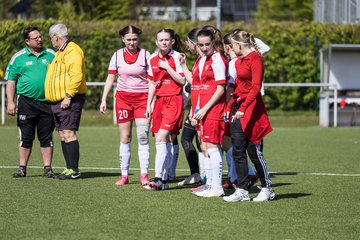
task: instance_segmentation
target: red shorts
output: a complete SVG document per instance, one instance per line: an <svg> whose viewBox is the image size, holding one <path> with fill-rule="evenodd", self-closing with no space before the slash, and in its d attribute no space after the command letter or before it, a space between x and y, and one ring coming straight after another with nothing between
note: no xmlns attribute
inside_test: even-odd
<svg viewBox="0 0 360 240"><path fill-rule="evenodd" d="M201 138L202 142L208 142L216 144L220 144L222 143L222 139L225 131L225 122L222 120L206 119L206 116L202 121L200 125L201 134Z"/></svg>
<svg viewBox="0 0 360 240"><path fill-rule="evenodd" d="M118 124L130 121L137 118L146 118L146 109L147 103L148 93L132 93L121 91L117 91L116 94L116 115Z"/></svg>
<svg viewBox="0 0 360 240"><path fill-rule="evenodd" d="M177 95L175 96L165 96L161 97L157 96L155 101L154 108L152 115L152 123L151 132L157 133L161 129L167 130L174 134L179 134L182 125L184 113L183 106L183 102L182 95Z"/></svg>

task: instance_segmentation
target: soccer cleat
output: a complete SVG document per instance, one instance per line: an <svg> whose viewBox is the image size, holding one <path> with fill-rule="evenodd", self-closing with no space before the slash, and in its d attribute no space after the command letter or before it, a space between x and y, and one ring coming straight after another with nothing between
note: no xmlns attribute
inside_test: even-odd
<svg viewBox="0 0 360 240"><path fill-rule="evenodd" d="M227 202L241 202L250 201L250 199L248 191L243 189L237 188L236 188L235 192L231 195L223 197L223 200Z"/></svg>
<svg viewBox="0 0 360 240"><path fill-rule="evenodd" d="M262 187L260 192L257 197L253 198L253 201L256 202L261 202L273 200L275 198L275 194L271 188L266 188Z"/></svg>
<svg viewBox="0 0 360 240"><path fill-rule="evenodd" d="M199 191L193 194L199 197L220 197L224 195L224 192L222 186L211 186L205 190L201 191Z"/></svg>
<svg viewBox="0 0 360 240"><path fill-rule="evenodd" d="M194 193L205 190L210 187L210 186L206 184L202 184L204 185L201 185L197 187L191 189L192 194L196 194Z"/></svg>
<svg viewBox="0 0 360 240"><path fill-rule="evenodd" d="M201 178L199 174L197 173L195 173L191 175L186 178L182 181L178 183L178 186L188 185L197 184L200 182L201 182Z"/></svg>
<svg viewBox="0 0 360 240"><path fill-rule="evenodd" d="M115 184L119 186L121 186L129 183L129 181L128 176L121 176L117 181Z"/></svg>
<svg viewBox="0 0 360 240"><path fill-rule="evenodd" d="M257 182L259 178L258 175L248 175L248 180L247 189L249 189Z"/></svg>
<svg viewBox="0 0 360 240"><path fill-rule="evenodd" d="M157 178L155 178L154 181L149 182L148 184L144 186L144 189L147 190L154 190L156 191L165 190L169 188L169 186L167 182L163 182L161 179Z"/></svg>
<svg viewBox="0 0 360 240"><path fill-rule="evenodd" d="M55 175L52 169L50 168L45 170L44 169L44 174L41 176L48 178L54 178L55 176Z"/></svg>
<svg viewBox="0 0 360 240"><path fill-rule="evenodd" d="M26 171L19 169L14 173L12 174L13 178L17 178L26 177Z"/></svg>
<svg viewBox="0 0 360 240"><path fill-rule="evenodd" d="M57 179L62 180L70 180L79 179L81 175L80 172L76 171L75 171L72 169L65 169L62 173L57 176Z"/></svg>
<svg viewBox="0 0 360 240"><path fill-rule="evenodd" d="M144 186L145 184L146 186L149 182L149 178L147 173L144 173L140 175L140 184Z"/></svg>

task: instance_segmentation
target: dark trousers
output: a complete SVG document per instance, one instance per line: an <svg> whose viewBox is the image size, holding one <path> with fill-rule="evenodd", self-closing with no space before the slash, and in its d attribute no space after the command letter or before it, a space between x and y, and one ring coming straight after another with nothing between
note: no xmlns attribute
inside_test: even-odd
<svg viewBox="0 0 360 240"><path fill-rule="evenodd" d="M246 136L242 129L240 120L235 120L231 125L231 135L233 150L233 157L236 171L238 178L237 184L239 188L247 190L248 178L248 162L246 152L249 156L249 157L254 165L257 172L259 176L261 182L261 186L264 187L270 188L271 186L270 176L267 164L264 158L262 151L262 143L256 144L252 143Z"/></svg>
<svg viewBox="0 0 360 240"><path fill-rule="evenodd" d="M181 141L182 147L183 147L186 158L187 159L191 174L198 173L199 173L198 153L197 152L193 143L194 137L196 142L198 150L201 151L196 129L192 126L191 126L189 118L187 116L182 132Z"/></svg>

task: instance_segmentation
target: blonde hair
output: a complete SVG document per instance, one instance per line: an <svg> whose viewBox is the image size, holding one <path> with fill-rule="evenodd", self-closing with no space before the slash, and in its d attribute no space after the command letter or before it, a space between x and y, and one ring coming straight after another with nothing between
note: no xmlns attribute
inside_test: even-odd
<svg viewBox="0 0 360 240"><path fill-rule="evenodd" d="M240 44L247 45L250 47L254 47L254 48L259 55L262 55L256 42L255 43L255 38L253 34L245 31L236 31L231 35L232 40Z"/></svg>

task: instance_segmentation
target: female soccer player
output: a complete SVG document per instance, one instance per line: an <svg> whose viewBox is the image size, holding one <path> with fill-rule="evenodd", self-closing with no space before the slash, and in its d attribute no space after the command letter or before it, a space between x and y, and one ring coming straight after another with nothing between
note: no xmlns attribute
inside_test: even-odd
<svg viewBox="0 0 360 240"><path fill-rule="evenodd" d="M152 120L152 126L151 130L155 135L156 156L155 157L155 179L143 188L149 190L162 190L168 188L168 171L172 157L172 140L171 135L178 135L182 125L182 118L184 113L183 108L182 88L185 83L185 78L179 60L181 54L173 49L177 49L180 40L173 30L169 29L163 29L157 33L155 41L158 49L155 53L151 55L148 62L149 68L148 67L149 90L146 113L146 117Z"/></svg>
<svg viewBox="0 0 360 240"><path fill-rule="evenodd" d="M201 150L198 135L198 129L191 125L191 119L193 115L194 108L192 107L189 112L188 116L186 118L183 129L181 139L181 143L183 147L187 161L189 165L191 175L186 178L178 183L179 187L180 186L191 184L196 184L205 179L204 165L204 161L205 157ZM184 53L181 56L180 62L184 72L186 80L188 81L189 86L191 86L191 98L197 98L200 89L200 85L192 81L192 72L188 68L186 64L186 57ZM188 33L187 38L185 42L191 54L201 55L202 53L200 49L197 45L197 41L196 37L197 33L202 29L200 28L194 28ZM199 152L198 154L192 142L195 139Z"/></svg>
<svg viewBox="0 0 360 240"><path fill-rule="evenodd" d="M107 80L103 92L102 101L100 107L100 112L106 113L106 100L114 82L116 74L118 77L116 91L116 113L120 135L120 162L121 176L115 184L120 186L128 183L129 179L128 175L130 158L131 154L130 147L132 136L132 123L134 119L137 128L138 148L138 154L141 172L140 178L140 182L143 186L149 182L148 176L149 156L149 141L148 137L149 125L149 119L145 118L148 94L148 85L146 69L147 63L150 53L144 49L138 47L141 30L132 25L122 28L119 32L125 47L118 50L114 53L109 64Z"/></svg>
<svg viewBox="0 0 360 240"><path fill-rule="evenodd" d="M197 99L192 99L195 109L193 119L199 122L201 133L202 148L205 155L205 168L207 180L205 186L192 193L200 197L218 197L224 194L222 186L222 159L220 147L225 128L225 123L223 119L226 103L225 88L227 81L227 74L228 60L214 47L218 45L215 39L216 35L220 33L208 28L199 31L197 35L197 44L203 54L198 58L192 77L194 83L195 80L200 83L200 90Z"/></svg>
<svg viewBox="0 0 360 240"><path fill-rule="evenodd" d="M250 46L255 46L255 41L253 35L244 31L234 32L231 39L232 48L235 53L239 57L235 63L236 88L232 94L232 98L229 102L227 108L227 113L231 113L232 118L231 131L233 150L233 156L238 179L236 191L231 195L223 198L227 202L244 201L249 201L248 184L248 161L246 155L246 150L255 167L261 182L261 192L252 200L258 202L272 200L276 194L272 191L270 177L268 167L261 150L261 142L266 135L272 130L260 92L264 71L263 62L260 54Z"/></svg>

